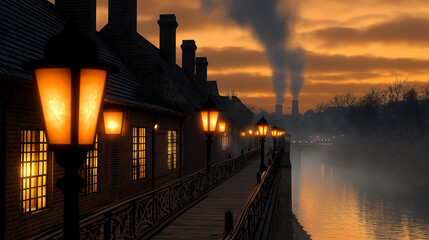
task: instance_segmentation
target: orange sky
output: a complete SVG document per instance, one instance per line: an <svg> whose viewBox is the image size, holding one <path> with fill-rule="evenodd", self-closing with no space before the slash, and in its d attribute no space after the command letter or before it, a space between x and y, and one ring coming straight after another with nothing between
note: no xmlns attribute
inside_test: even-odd
<svg viewBox="0 0 429 240"><path fill-rule="evenodd" d="M291 44L303 47L306 52L305 82L299 98L301 113L328 99L335 94L349 91L359 96L373 85L381 86L394 79L397 73L399 79L407 78L414 84L418 85L429 80L429 0L361 0L357 1L341 0L280 0L279 12L290 6L296 7L297 20ZM208 12L203 10L201 0L138 0L138 32L155 45L159 45L157 20L160 14L172 13L176 15L179 26L177 30L177 63L181 66L181 53L180 44L183 39L194 39L198 47L196 56L206 56L209 62L208 71L208 80L218 80L218 86L221 94L232 90L246 103L269 111L274 111L275 97L271 80L271 71L263 46L252 33L251 29L240 26L221 9ZM97 28L101 29L107 22L107 0L97 0ZM283 109L284 113L289 113L292 98L288 88Z"/></svg>

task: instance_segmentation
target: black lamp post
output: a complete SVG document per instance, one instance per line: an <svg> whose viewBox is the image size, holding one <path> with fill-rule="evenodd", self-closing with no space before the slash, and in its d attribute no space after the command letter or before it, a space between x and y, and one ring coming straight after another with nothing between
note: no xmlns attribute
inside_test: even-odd
<svg viewBox="0 0 429 240"><path fill-rule="evenodd" d="M204 103L201 110L201 119L202 121L203 131L207 138L206 142L207 146L207 172L210 172L211 166L211 148L212 138L216 130L219 113L215 103L212 101L210 97L204 102Z"/></svg>
<svg viewBox="0 0 429 240"><path fill-rule="evenodd" d="M276 140L280 133L279 129L280 130L277 126L274 125L271 130L271 135L273 139L273 150L275 153L276 149Z"/></svg>
<svg viewBox="0 0 429 240"><path fill-rule="evenodd" d="M65 239L79 239L79 193L85 185L84 180L79 177L78 170L85 160L86 152L93 147L101 107L108 78L109 66L98 61L98 52L95 42L84 36L73 25L66 25L63 31L48 40L44 50L44 56L43 60L24 63L24 67L32 70L40 98L43 111L45 124L47 131L47 137L50 149L55 151L55 159L65 170L65 176L57 182L57 186L64 192L64 205L63 234Z"/></svg>
<svg viewBox="0 0 429 240"><path fill-rule="evenodd" d="M261 161L259 169L260 173L261 173L266 170L266 166L264 163L264 146L265 138L267 134L268 126L268 124L264 117L262 117L259 121L257 125L258 133L259 131L259 136L261 140Z"/></svg>

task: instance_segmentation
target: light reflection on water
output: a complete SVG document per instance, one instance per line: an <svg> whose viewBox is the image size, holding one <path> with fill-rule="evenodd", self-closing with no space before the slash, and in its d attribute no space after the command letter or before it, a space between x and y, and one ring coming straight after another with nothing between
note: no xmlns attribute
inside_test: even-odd
<svg viewBox="0 0 429 240"><path fill-rule="evenodd" d="M356 177L356 173L334 166L330 166L325 162L321 161L314 155L305 154L305 151L301 150L301 158L299 162L292 146L291 160L293 168L292 172L293 180L293 210L298 219L314 240L333 239L349 240L358 239L429 239L429 196L423 196L418 202L424 202L428 204L415 204L415 195L411 194L407 200L408 193L399 191L392 195L382 194L378 185L373 186L370 178L362 180ZM363 188L361 182L369 182Z"/></svg>

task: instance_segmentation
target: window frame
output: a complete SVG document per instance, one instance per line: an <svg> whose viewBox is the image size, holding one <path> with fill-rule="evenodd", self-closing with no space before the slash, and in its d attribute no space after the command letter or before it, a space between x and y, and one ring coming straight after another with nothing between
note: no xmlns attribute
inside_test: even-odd
<svg viewBox="0 0 429 240"><path fill-rule="evenodd" d="M147 132L145 127L134 126L132 129L132 180L137 181L143 179L147 177Z"/></svg>
<svg viewBox="0 0 429 240"><path fill-rule="evenodd" d="M100 151L99 144L100 140L99 136L100 136L97 132L96 135L94 143L94 149L88 151L85 160L84 164L82 166L81 171L81 175L83 179L84 179L86 184L84 188L83 187L83 191L85 195L88 195L99 192L99 173ZM91 184L87 184L89 180L92 180ZM95 176L94 174L94 169L96 174ZM89 173L88 175L85 173ZM95 167L93 166L96 165ZM94 181L95 178L95 183Z"/></svg>
<svg viewBox="0 0 429 240"><path fill-rule="evenodd" d="M177 169L177 161L178 157L177 150L178 140L177 142L178 135L178 131L176 130L168 130L167 133L167 167L169 171L172 171ZM175 138L171 138L170 133L174 133L173 132L175 133L173 137ZM169 145L172 144L172 146Z"/></svg>
<svg viewBox="0 0 429 240"><path fill-rule="evenodd" d="M48 144L46 132L44 130L36 129L20 129L20 175L19 179L20 183L20 211L22 215L34 213L48 208L49 176L50 175L48 169L50 169L49 164L53 152L48 151ZM38 171L36 176L33 167L37 164ZM33 200L36 207L32 210ZM33 197L33 189L34 189L36 197ZM30 175L26 174L30 169ZM37 160L32 159L37 157ZM41 141L42 135L43 133L43 138ZM40 199L40 206L39 207L39 201ZM41 161L40 158L44 158ZM30 134L28 139L29 132Z"/></svg>

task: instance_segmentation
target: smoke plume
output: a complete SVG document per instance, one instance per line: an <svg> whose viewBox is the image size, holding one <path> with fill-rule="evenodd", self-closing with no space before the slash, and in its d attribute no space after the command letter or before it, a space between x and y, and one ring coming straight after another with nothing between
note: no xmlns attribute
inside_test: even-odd
<svg viewBox="0 0 429 240"><path fill-rule="evenodd" d="M209 11L219 7L223 7L231 18L243 27L249 27L254 35L264 45L266 52L273 74L272 80L277 104L282 104L284 101L284 95L288 86L289 79L291 91L294 99L298 98L304 80L303 73L305 62L305 53L303 49L291 46L290 41L296 18L296 7L287 0L202 0L204 8Z"/></svg>

